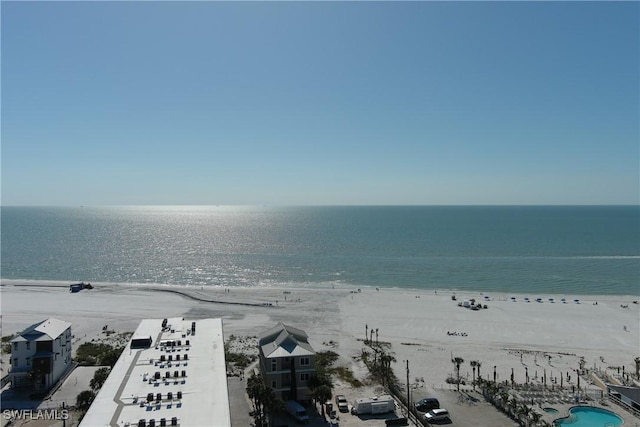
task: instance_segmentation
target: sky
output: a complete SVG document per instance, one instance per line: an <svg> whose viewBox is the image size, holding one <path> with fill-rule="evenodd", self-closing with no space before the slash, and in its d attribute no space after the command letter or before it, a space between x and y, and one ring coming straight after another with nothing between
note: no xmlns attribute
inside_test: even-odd
<svg viewBox="0 0 640 427"><path fill-rule="evenodd" d="M6 2L1 3L1 205L75 206L80 205L314 205L640 204L640 2Z"/></svg>

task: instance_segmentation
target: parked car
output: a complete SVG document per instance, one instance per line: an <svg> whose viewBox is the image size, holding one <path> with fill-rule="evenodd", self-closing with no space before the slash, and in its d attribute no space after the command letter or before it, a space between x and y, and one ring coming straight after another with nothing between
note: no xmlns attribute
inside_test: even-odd
<svg viewBox="0 0 640 427"><path fill-rule="evenodd" d="M435 398L424 398L417 402L414 405L417 411L423 412L427 412L433 409L437 409L441 407L440 406L439 401Z"/></svg>
<svg viewBox="0 0 640 427"><path fill-rule="evenodd" d="M337 395L335 399L337 405L340 412L347 412L349 411L348 407L348 403L346 397L343 395Z"/></svg>
<svg viewBox="0 0 640 427"><path fill-rule="evenodd" d="M443 409L439 408L441 409L434 409L426 413L424 417L428 422L437 421L441 421L447 419L449 419L449 414L447 410Z"/></svg>

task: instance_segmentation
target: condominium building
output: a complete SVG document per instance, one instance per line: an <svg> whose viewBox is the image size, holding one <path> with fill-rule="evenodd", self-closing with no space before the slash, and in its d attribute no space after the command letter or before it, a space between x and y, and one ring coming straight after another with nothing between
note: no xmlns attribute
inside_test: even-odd
<svg viewBox="0 0 640 427"><path fill-rule="evenodd" d="M121 355L82 421L80 427L96 427L105 426L122 427L207 426L226 427L231 425L226 373L222 319L204 319L192 321L181 318L143 319L130 342Z"/></svg>

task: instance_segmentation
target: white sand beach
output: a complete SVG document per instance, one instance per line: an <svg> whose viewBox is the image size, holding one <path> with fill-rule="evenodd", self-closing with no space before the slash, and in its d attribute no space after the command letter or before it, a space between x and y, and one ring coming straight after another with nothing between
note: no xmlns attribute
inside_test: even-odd
<svg viewBox="0 0 640 427"><path fill-rule="evenodd" d="M179 286L155 286L94 283L95 289L72 294L68 290L68 284L3 280L1 290L2 336L18 332L27 326L48 317L54 317L73 323L74 345L98 337L105 325L117 332L134 331L141 319L180 316L189 318L222 317L225 335L253 336L280 321L306 330L316 351L332 349L341 356L339 363L351 368L358 377L367 376L364 366L353 358L361 353L366 328L377 330L377 340L390 343L396 360L393 367L399 379L406 378L406 360L410 365L410 378L433 388L449 388L445 378L453 373L452 356L465 359L460 375L471 378L472 370L469 361L476 360L481 363L480 373L485 378L492 378L495 365L497 379L503 381L509 379L513 368L516 381L523 382L525 365L531 379L570 374L574 383L581 356L589 368L625 367L628 372L635 371L634 358L640 356L640 305L633 302L639 297L627 296L528 295L532 302L524 302L525 295L475 294L456 292L457 301L451 301L452 291L419 291L400 289L318 289L262 288L202 288ZM488 308L475 311L457 306L458 301L474 298ZM5 360L2 367L4 375L8 366ZM543 302L534 302L539 296Z"/></svg>

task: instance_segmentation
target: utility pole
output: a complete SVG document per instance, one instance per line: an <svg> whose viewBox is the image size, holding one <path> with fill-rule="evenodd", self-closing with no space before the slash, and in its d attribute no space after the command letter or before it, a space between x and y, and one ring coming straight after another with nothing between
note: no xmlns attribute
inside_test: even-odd
<svg viewBox="0 0 640 427"><path fill-rule="evenodd" d="M407 382L407 417L411 416L410 415L410 382L409 378L410 374L409 367L409 362L407 359L406 363L407 367L406 366Z"/></svg>

